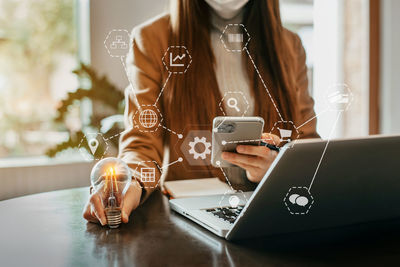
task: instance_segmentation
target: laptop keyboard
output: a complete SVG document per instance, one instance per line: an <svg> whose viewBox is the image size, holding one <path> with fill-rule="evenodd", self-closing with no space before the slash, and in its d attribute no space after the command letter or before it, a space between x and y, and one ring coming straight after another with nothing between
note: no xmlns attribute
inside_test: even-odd
<svg viewBox="0 0 400 267"><path fill-rule="evenodd" d="M238 216L241 212L244 206L239 206L235 208L227 207L218 208L210 209L205 210L205 211L214 215L215 216L228 222L231 224L233 224Z"/></svg>

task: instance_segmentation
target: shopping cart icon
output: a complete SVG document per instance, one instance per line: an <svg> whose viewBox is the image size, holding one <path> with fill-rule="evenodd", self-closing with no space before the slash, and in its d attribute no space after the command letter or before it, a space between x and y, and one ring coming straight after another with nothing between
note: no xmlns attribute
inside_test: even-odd
<svg viewBox="0 0 400 267"><path fill-rule="evenodd" d="M290 142L291 140L292 130L290 130L282 129L278 128L280 134L281 140L280 138L280 142L285 142L283 141Z"/></svg>

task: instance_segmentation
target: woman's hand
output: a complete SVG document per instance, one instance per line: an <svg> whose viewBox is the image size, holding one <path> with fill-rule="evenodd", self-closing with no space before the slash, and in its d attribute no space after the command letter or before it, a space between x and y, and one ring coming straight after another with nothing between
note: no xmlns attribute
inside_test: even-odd
<svg viewBox="0 0 400 267"><path fill-rule="evenodd" d="M129 187L125 194L122 201L122 208L121 215L123 224L129 222L129 216L132 211L137 208L140 202L142 191L140 185L136 180L132 180L132 182ZM90 222L99 223L104 226L107 222L101 197L98 193L94 192L90 196L88 201L84 209L83 214L83 218Z"/></svg>
<svg viewBox="0 0 400 267"><path fill-rule="evenodd" d="M263 177L276 157L278 153L264 146L238 145L236 149L237 153L227 152L222 152L222 159L223 159L246 170L247 178L252 182L260 182ZM280 141L279 137L273 134L263 133L262 138L264 142L269 143L275 145L279 145Z"/></svg>

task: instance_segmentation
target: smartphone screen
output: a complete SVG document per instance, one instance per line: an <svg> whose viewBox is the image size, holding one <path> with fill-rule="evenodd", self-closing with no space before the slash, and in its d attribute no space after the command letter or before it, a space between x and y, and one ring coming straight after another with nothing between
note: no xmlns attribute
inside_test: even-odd
<svg viewBox="0 0 400 267"><path fill-rule="evenodd" d="M212 143L212 150L211 161L213 166L218 167L229 167L234 166L228 162L224 161L221 157L221 152L235 152L237 144L255 145L259 145L264 125L264 120L260 117L224 117L220 116L215 118L213 122Z"/></svg>

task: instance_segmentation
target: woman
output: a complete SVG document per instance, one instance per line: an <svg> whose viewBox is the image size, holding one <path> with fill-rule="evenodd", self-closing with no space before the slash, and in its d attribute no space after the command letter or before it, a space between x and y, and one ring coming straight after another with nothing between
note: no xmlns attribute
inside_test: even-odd
<svg viewBox="0 0 400 267"><path fill-rule="evenodd" d="M153 166L162 166L164 156L169 158L169 162L176 162L181 155L175 145L181 141L176 133L187 132L187 128L200 129L196 125L208 125L210 130L213 118L224 114L236 115L225 106L225 113L220 109L219 102L227 92L239 92L246 98L249 108L245 115L262 116L266 122L263 137L275 143L279 143L279 137L268 133L277 121L287 120L299 125L314 116L313 101L307 90L308 85L305 61L305 53L298 36L283 27L280 19L279 0L229 0L225 1L207 0L173 0L170 14L158 17L134 29L133 50L128 54L127 65L134 89L127 90L125 115L127 131L120 137L120 157L137 173L133 176L138 177L139 166L157 169L157 180L152 184L148 185L134 178L123 200L122 209L122 221L127 223L131 212L148 197L158 184L161 169ZM239 145L236 153L223 153L223 158L245 171L230 170L229 178L240 182L240 177L255 184L260 181L276 156L276 152L262 146L258 147ZM227 24L236 25L243 24L252 39L240 54L227 51L219 38ZM161 60L171 46L185 46L191 55L192 63L184 74L170 75ZM180 163L169 166L166 180L189 179L211 177L223 177L220 169L204 165L199 172L187 171ZM162 116L164 129L148 131L135 127L135 122L141 109L155 103ZM90 221L106 224L101 198L94 192L84 210L84 218ZM301 128L300 138L318 137L315 120ZM164 155L164 147L169 147L168 154Z"/></svg>

